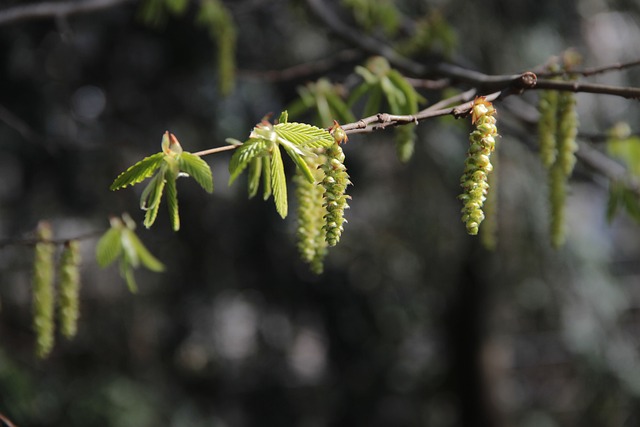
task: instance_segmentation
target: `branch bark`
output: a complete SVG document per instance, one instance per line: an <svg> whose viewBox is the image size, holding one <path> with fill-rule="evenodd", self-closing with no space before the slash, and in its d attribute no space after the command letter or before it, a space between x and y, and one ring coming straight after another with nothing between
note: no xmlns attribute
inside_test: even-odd
<svg viewBox="0 0 640 427"><path fill-rule="evenodd" d="M64 17L75 14L88 13L117 6L121 4L132 3L138 0L87 0L83 1L45 2L12 7L0 11L0 25L6 25L23 21L36 19Z"/></svg>

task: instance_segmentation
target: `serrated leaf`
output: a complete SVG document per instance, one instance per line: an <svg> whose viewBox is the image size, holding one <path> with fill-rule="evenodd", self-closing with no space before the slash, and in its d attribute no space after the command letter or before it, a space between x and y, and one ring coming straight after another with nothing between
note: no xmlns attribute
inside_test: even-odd
<svg viewBox="0 0 640 427"><path fill-rule="evenodd" d="M272 151L271 162L271 181L273 192L275 206L277 211L284 220L288 213L288 203L287 196L286 179L284 171L284 167L280 150L278 146L275 146Z"/></svg>
<svg viewBox="0 0 640 427"><path fill-rule="evenodd" d="M127 238L131 248L135 252L136 256L140 263L148 269L155 272L161 272L165 270L164 266L156 257L152 255L135 233L133 230L126 229L125 232L127 234Z"/></svg>
<svg viewBox="0 0 640 427"><path fill-rule="evenodd" d="M327 148L334 144L334 140L330 133L327 130L304 123L291 122L275 125L274 130L279 138L284 139L302 147L311 148Z"/></svg>
<svg viewBox="0 0 640 427"><path fill-rule="evenodd" d="M278 122L281 123L287 123L288 121L288 112L289 111L285 110L281 112Z"/></svg>
<svg viewBox="0 0 640 427"><path fill-rule="evenodd" d="M167 205L169 213L169 217L172 227L174 231L178 231L180 228L180 222L178 206L178 202L176 182L177 176L175 176L171 173L166 173L166 195Z"/></svg>
<svg viewBox="0 0 640 427"><path fill-rule="evenodd" d="M262 170L263 192L263 200L267 200L272 194L271 177L271 158L267 156L261 158L262 160Z"/></svg>
<svg viewBox="0 0 640 427"><path fill-rule="evenodd" d="M160 152L146 158L128 168L125 172L121 173L113 182L109 188L113 191L131 185L138 183L152 176L156 169L161 166L165 155L164 153Z"/></svg>
<svg viewBox="0 0 640 427"><path fill-rule="evenodd" d="M283 141L282 145L289 156L294 162L303 175L310 183L314 183L315 179L302 153L296 146L291 144L287 141Z"/></svg>
<svg viewBox="0 0 640 427"><path fill-rule="evenodd" d="M270 142L263 139L250 139L238 148L236 150L230 160L229 167L230 176L229 181L230 186L243 171L248 165L253 158L266 154L269 146Z"/></svg>
<svg viewBox="0 0 640 427"><path fill-rule="evenodd" d="M143 192L141 199L141 208L146 211L144 223L146 228L150 228L153 224L157 216L162 196L166 181L165 178L166 170L162 169L156 175L150 182L147 188Z"/></svg>
<svg viewBox="0 0 640 427"><path fill-rule="evenodd" d="M259 158L255 158L249 163L248 182L248 188L249 198L253 198L257 193L259 186L262 170L262 160Z"/></svg>
<svg viewBox="0 0 640 427"><path fill-rule="evenodd" d="M96 247L96 260L100 266L104 268L116 260L122 251L121 234L122 230L117 228L109 228L99 240Z"/></svg>
<svg viewBox="0 0 640 427"><path fill-rule="evenodd" d="M178 161L179 169L193 178L203 189L209 193L213 193L213 181L211 167L200 157L188 152L184 152L179 156Z"/></svg>

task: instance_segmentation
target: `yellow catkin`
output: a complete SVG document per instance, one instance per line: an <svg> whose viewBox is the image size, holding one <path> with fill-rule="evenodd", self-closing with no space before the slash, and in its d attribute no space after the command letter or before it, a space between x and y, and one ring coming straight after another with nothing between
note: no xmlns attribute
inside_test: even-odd
<svg viewBox="0 0 640 427"><path fill-rule="evenodd" d="M327 211L324 205L323 198L324 188L318 183L324 178L324 171L318 167L325 162L325 156L321 154L308 163L316 181L311 184L297 168L294 182L296 186L297 209L298 219L296 234L298 242L298 250L303 261L310 264L311 270L317 274L322 274L324 266L324 259L327 253L327 244L323 227L325 222L324 217Z"/></svg>
<svg viewBox="0 0 640 427"><path fill-rule="evenodd" d="M339 241L343 231L344 217L344 211L349 208L346 200L350 197L345 194L347 185L351 183L344 164L345 156L340 146L337 142L326 150L326 160L321 167L325 175L321 183L324 188L324 205L327 211L325 218L325 223L324 227L326 240L329 246L335 246Z"/></svg>
<svg viewBox="0 0 640 427"><path fill-rule="evenodd" d="M53 233L49 223L43 221L38 224L36 235L39 242L35 245L34 267L32 288L33 296L32 304L33 310L33 324L36 335L36 353L38 357L43 358L47 356L52 350L54 343L54 333L55 329L54 318L54 305L55 301L54 290L54 264L55 246L51 241Z"/></svg>
<svg viewBox="0 0 640 427"><path fill-rule="evenodd" d="M472 108L472 121L476 128L470 135L470 143L465 164L465 169L460 181L463 192L459 197L463 204L462 215L462 220L465 224L468 234L473 235L478 234L479 226L485 217L482 209L489 189L488 176L493 168L490 157L495 148L495 139L498 135L496 125L495 110L492 104L483 97L477 97Z"/></svg>
<svg viewBox="0 0 640 427"><path fill-rule="evenodd" d="M80 284L79 265L80 261L79 244L77 241L70 241L65 244L61 257L59 268L59 297L58 304L61 334L67 338L71 338L75 336L77 331L77 324L79 316L79 296Z"/></svg>

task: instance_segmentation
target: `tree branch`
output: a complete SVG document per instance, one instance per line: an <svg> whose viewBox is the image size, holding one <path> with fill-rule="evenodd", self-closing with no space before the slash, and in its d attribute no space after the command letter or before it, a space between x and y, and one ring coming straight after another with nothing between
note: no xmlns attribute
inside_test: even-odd
<svg viewBox="0 0 640 427"><path fill-rule="evenodd" d="M87 0L83 1L45 2L12 7L0 11L0 25L5 25L28 20L47 18L68 16L73 14L88 13L109 8L126 3L131 3L138 0Z"/></svg>

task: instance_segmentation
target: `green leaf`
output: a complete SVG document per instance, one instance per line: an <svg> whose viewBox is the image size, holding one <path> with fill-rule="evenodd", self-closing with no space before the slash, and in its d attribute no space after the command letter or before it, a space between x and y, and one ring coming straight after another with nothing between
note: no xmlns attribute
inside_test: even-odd
<svg viewBox="0 0 640 427"><path fill-rule="evenodd" d="M120 270L120 274L123 279L125 279L128 288L131 293L137 293L138 287L133 274L133 269L131 265L127 262L125 258L122 258L119 266Z"/></svg>
<svg viewBox="0 0 640 427"><path fill-rule="evenodd" d="M262 157L262 170L263 192L263 200L267 200L272 194L271 177L271 158L267 156Z"/></svg>
<svg viewBox="0 0 640 427"><path fill-rule="evenodd" d="M403 75L396 70L392 69L387 75L390 80L403 94L406 100L406 109L404 114L414 114L418 112L418 104L426 102L426 101L405 78Z"/></svg>
<svg viewBox="0 0 640 427"><path fill-rule="evenodd" d="M406 109L407 101L403 93L391 82L387 76L384 76L381 80L380 86L384 92L386 100L389 105L391 113L399 115L402 114L406 114Z"/></svg>
<svg viewBox="0 0 640 427"><path fill-rule="evenodd" d="M625 187L622 194L622 201L626 211L630 217L636 221L636 222L640 222L640 198L635 192L630 189Z"/></svg>
<svg viewBox="0 0 640 427"><path fill-rule="evenodd" d="M99 240L96 247L96 259L99 265L104 268L116 260L120 255L122 251L122 245L121 238L122 228L109 228Z"/></svg>
<svg viewBox="0 0 640 427"><path fill-rule="evenodd" d="M279 138L281 138L301 147L312 148L327 148L334 144L334 139L328 131L308 124L291 122L292 123L283 123L274 126L274 130Z"/></svg>
<svg viewBox="0 0 640 427"><path fill-rule="evenodd" d="M607 143L607 150L610 155L624 162L634 176L640 176L640 137L636 136L632 136L632 137L620 140L621 139L610 139Z"/></svg>
<svg viewBox="0 0 640 427"><path fill-rule="evenodd" d="M284 167L280 150L278 146L275 146L272 151L271 162L271 181L273 192L275 206L277 211L283 219L287 216L288 210L286 179L284 171Z"/></svg>
<svg viewBox="0 0 640 427"><path fill-rule="evenodd" d="M326 99L333 112L335 117L339 122L344 123L348 123L356 121L355 117L343 99L334 92L326 93Z"/></svg>
<svg viewBox="0 0 640 427"><path fill-rule="evenodd" d="M167 205L169 213L170 222L174 231L178 231L180 228L180 220L179 216L178 203L176 182L177 176L171 173L167 173L166 180L166 195Z"/></svg>
<svg viewBox="0 0 640 427"><path fill-rule="evenodd" d="M622 193L624 189L618 182L611 181L609 187L609 195L607 203L606 218L609 223L612 221L616 214L622 197Z"/></svg>
<svg viewBox="0 0 640 427"><path fill-rule="evenodd" d="M378 85L372 85L364 81L363 83L356 87L350 94L347 100L347 105L352 107L354 103L370 91L372 88Z"/></svg>
<svg viewBox="0 0 640 427"><path fill-rule="evenodd" d="M135 253L136 258L148 269L155 272L160 272L164 271L165 267L158 259L153 256L138 237L133 230L127 229L125 231L130 247Z"/></svg>
<svg viewBox="0 0 640 427"><path fill-rule="evenodd" d="M173 13L177 15L181 14L185 11L187 6L189 2L189 0L165 0L165 3L168 9Z"/></svg>
<svg viewBox="0 0 640 427"><path fill-rule="evenodd" d="M249 198L253 198L257 193L259 186L262 170L262 160L259 158L255 158L250 162L249 167L248 188Z"/></svg>
<svg viewBox="0 0 640 427"><path fill-rule="evenodd" d="M285 110L281 112L278 122L281 123L287 123L288 121L288 112L289 111Z"/></svg>
<svg viewBox="0 0 640 427"><path fill-rule="evenodd" d="M373 86L369 92L369 97L365 105L363 113L365 117L368 117L378 113L381 109L382 97L382 91L381 86L377 85Z"/></svg>
<svg viewBox="0 0 640 427"><path fill-rule="evenodd" d="M162 168L150 182L147 187L143 192L141 198L141 209L146 210L144 224L146 228L150 228L153 223L155 222L160 204L162 195L165 185L165 179L166 169Z"/></svg>
<svg viewBox="0 0 640 427"><path fill-rule="evenodd" d="M161 166L165 155L165 154L161 152L145 158L139 162L130 167L124 172L119 175L110 186L110 190L115 190L138 183L152 176L156 169Z"/></svg>
<svg viewBox="0 0 640 427"><path fill-rule="evenodd" d="M184 152L179 156L178 161L179 169L193 178L203 189L209 193L213 193L213 180L210 166L200 157L188 152Z"/></svg>
<svg viewBox="0 0 640 427"><path fill-rule="evenodd" d="M315 183L315 179L300 149L294 145L287 141L282 141L281 144L289 156L294 162L307 180L311 183Z"/></svg>
<svg viewBox="0 0 640 427"><path fill-rule="evenodd" d="M230 160L229 167L230 176L229 181L229 185L232 184L248 165L251 160L256 157L266 155L270 142L263 139L255 139L251 139L247 141L236 150Z"/></svg>

